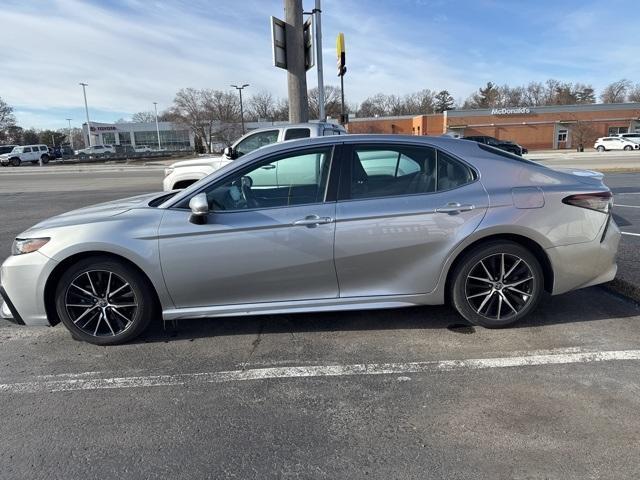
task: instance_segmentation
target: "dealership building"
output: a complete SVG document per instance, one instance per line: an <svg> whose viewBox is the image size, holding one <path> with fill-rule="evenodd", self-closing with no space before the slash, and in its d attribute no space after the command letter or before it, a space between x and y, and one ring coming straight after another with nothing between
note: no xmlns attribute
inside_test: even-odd
<svg viewBox="0 0 640 480"><path fill-rule="evenodd" d="M571 134L572 128L579 124L590 126L594 137L599 137L631 132L640 132L640 103L623 103L621 104L592 104L497 108L466 110L450 110L440 114L416 115L350 119L348 126L349 133L379 133L417 135L437 135L448 134L456 136L473 136L484 135L515 142L531 150L540 149L564 149L577 148Z"/></svg>
<svg viewBox="0 0 640 480"><path fill-rule="evenodd" d="M134 122L108 123L91 122L91 145L118 145L135 147L145 145L155 149L158 145L158 135L155 122L141 123ZM161 148L169 150L180 150L193 149L195 145L194 135L187 127L169 122L158 122ZM88 138L87 123L82 126L85 142Z"/></svg>

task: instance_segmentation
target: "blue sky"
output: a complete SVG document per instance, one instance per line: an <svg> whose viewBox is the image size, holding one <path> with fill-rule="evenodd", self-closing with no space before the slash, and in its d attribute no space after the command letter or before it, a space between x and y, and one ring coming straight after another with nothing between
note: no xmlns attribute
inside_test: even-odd
<svg viewBox="0 0 640 480"><path fill-rule="evenodd" d="M80 80L89 84L87 91L92 121L112 121L138 111L151 110L155 100L161 109L169 106L177 89L185 87L227 89L230 83L250 83L247 93L266 89L281 97L286 95L286 72L271 65L269 15L284 17L282 0L120 0L98 1L58 0L0 0L1 49L0 58L0 96L14 107L19 122L23 127L58 128L66 126L66 117L79 126L84 116ZM628 1L472 0L323 0L325 84L335 84L335 35L341 30L346 36L348 73L345 79L345 91L349 102L358 102L377 92L404 94L426 88L447 89L460 101L486 82L520 84L552 78L590 83L597 88L624 77L640 83L637 40L638 18ZM316 84L316 70L310 70L307 77L310 88ZM304 0L305 11L313 8L313 0Z"/></svg>

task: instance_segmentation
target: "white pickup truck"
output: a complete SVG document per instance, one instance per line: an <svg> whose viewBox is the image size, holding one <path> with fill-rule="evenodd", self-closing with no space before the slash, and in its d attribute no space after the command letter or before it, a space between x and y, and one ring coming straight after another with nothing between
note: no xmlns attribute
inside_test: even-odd
<svg viewBox="0 0 640 480"><path fill-rule="evenodd" d="M312 137L332 135L343 135L347 133L341 125L325 122L290 124L263 128L252 131L242 137L231 146L225 148L223 156L203 156L196 159L177 162L165 169L165 177L163 183L163 191L168 191L185 188L239 157L265 145L291 140Z"/></svg>

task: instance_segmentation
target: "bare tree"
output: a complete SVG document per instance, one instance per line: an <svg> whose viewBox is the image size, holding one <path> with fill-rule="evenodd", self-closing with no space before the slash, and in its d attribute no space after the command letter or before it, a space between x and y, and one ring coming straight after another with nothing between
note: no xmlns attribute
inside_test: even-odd
<svg viewBox="0 0 640 480"><path fill-rule="evenodd" d="M3 140L6 135L6 129L11 126L15 125L15 118L13 114L13 108L9 105L0 97L0 140Z"/></svg>
<svg viewBox="0 0 640 480"><path fill-rule="evenodd" d="M325 97L325 112L328 117L338 118L341 112L341 100L340 89L337 87L329 85L325 85L324 89ZM319 118L319 91L317 87L315 87L308 92L309 112L309 118Z"/></svg>
<svg viewBox="0 0 640 480"><path fill-rule="evenodd" d="M175 122L186 126L197 136L201 139L207 139L211 137L212 126L207 123L206 115L202 106L202 96L200 91L192 88L186 88L178 91L174 99L172 107L170 109L170 113ZM210 151L210 142L205 142L207 146L208 151Z"/></svg>
<svg viewBox="0 0 640 480"><path fill-rule="evenodd" d="M580 120L576 120L574 124L570 128L572 143L575 148L579 150L587 145L592 145L595 140L598 136L597 132L590 123Z"/></svg>
<svg viewBox="0 0 640 480"><path fill-rule="evenodd" d="M266 90L262 90L251 96L248 102L247 114L247 118L255 121L264 120L273 120L276 115L276 101L271 93Z"/></svg>
<svg viewBox="0 0 640 480"><path fill-rule="evenodd" d="M631 102L640 102L640 83L637 83L639 84L635 84L632 88L630 88L628 95L628 101Z"/></svg>
<svg viewBox="0 0 640 480"><path fill-rule="evenodd" d="M623 103L626 99L628 90L631 88L632 84L628 79L622 79L607 85L600 96L602 103Z"/></svg>
<svg viewBox="0 0 640 480"><path fill-rule="evenodd" d="M141 111L143 112L138 112L133 114L131 118L132 123L133 122L140 123L148 123L155 122L155 113L152 111Z"/></svg>

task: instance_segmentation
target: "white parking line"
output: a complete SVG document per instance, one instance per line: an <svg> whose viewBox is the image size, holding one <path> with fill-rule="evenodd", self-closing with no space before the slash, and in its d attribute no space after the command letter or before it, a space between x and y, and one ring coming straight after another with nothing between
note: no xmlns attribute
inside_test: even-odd
<svg viewBox="0 0 640 480"><path fill-rule="evenodd" d="M640 208L640 206L628 205L618 204L614 204L615 207L635 208Z"/></svg>
<svg viewBox="0 0 640 480"><path fill-rule="evenodd" d="M404 375L412 373L429 373L500 368L571 364L581 364L614 361L640 361L640 350L540 354L478 359L470 359L401 363L388 363L277 367L215 372L167 375L95 378L63 377L59 380L50 380L0 384L0 393L31 393L110 389L137 388L168 386L185 386L242 381L276 379L352 376L371 375Z"/></svg>
<svg viewBox="0 0 640 480"><path fill-rule="evenodd" d="M640 233L624 232L620 232L623 234L621 235L635 236L640 237Z"/></svg>

